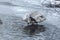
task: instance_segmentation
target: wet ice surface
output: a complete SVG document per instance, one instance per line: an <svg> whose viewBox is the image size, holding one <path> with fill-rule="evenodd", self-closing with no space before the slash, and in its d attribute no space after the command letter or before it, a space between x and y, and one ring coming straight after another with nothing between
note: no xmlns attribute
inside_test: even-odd
<svg viewBox="0 0 60 40"><path fill-rule="evenodd" d="M28 4L24 4L28 6L23 7L23 5L21 5L19 8L18 6L15 5L13 6L13 4L11 4L10 6L6 4L5 4L5 2L2 3L0 2L1 4L0 4L0 8L1 10L0 10L0 19L2 24L0 24L0 40L60 40L60 8L46 8L46 7L42 7L37 5L30 4L29 6ZM24 33L24 29L26 25L26 23L24 21L21 20L20 16L22 16L23 15L24 16L24 14L26 11L39 10L41 14L42 13L47 16L46 17L47 18L46 21L41 24L44 25L44 27L46 27L46 30L44 32L39 32L34 34L33 36L31 36L29 34L26 34ZM1 5L2 4L2 5ZM8 10L8 11L7 11ZM28 32L28 31L27 31Z"/></svg>
<svg viewBox="0 0 60 40"><path fill-rule="evenodd" d="M43 23L44 27L46 27L46 31L42 32L39 32L34 35L31 37L27 34L25 34L23 30L25 29L22 29L26 26L24 26L24 22L22 22L20 18L15 16L12 16L0 15L0 19L2 20L3 24L0 24L0 40L60 40L60 30L59 32L60 29L60 28L59 28L56 26L52 24L47 23Z"/></svg>

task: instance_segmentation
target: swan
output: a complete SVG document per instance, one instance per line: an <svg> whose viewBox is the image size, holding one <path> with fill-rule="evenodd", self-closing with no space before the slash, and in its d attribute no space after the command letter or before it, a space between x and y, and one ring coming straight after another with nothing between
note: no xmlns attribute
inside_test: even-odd
<svg viewBox="0 0 60 40"><path fill-rule="evenodd" d="M46 20L47 19L43 16L45 15L40 14L42 13L33 12L28 15L26 15L24 21L28 23L26 24L35 24L40 23Z"/></svg>

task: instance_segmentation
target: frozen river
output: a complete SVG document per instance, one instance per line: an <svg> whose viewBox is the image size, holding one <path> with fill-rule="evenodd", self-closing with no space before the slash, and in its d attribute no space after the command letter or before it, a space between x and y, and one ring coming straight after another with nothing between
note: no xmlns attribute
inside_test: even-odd
<svg viewBox="0 0 60 40"><path fill-rule="evenodd" d="M41 2L38 0L39 1L34 0L36 1L32 0L34 1L30 0L32 1L24 0L26 1L22 0L23 1L19 0L21 1L14 0L16 1L12 0L7 0L3 1L5 0L0 0L0 20L2 20L2 24L0 24L0 40L60 40L60 8L48 8L43 5L40 4L44 1L42 0ZM45 20L42 24L44 25L45 28L46 26L46 31L37 33L31 37L28 35L24 33L23 29L26 24L26 22L25 24L23 20L22 22L23 15L24 17L26 13L29 13L33 11L38 11L38 12L43 14L46 18L46 22Z"/></svg>

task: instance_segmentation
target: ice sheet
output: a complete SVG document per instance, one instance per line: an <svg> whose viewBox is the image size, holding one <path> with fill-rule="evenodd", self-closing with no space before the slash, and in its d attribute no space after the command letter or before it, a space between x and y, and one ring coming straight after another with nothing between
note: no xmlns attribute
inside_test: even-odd
<svg viewBox="0 0 60 40"><path fill-rule="evenodd" d="M60 40L60 8L48 8L41 4L44 3L48 3L48 0L0 0L0 19L2 20L3 24L0 24L0 40ZM33 11L38 11L38 12L43 14L46 18L46 21L42 23L46 28L47 28L45 32L39 33L33 36L34 37L29 37L29 36L23 33L23 29L26 24L27 23L23 23L25 22L21 20L24 15L25 17L26 13L28 14L32 12Z"/></svg>

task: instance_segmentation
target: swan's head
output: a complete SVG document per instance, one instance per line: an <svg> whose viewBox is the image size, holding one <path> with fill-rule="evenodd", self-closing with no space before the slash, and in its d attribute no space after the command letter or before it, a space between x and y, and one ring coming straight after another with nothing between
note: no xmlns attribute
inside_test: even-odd
<svg viewBox="0 0 60 40"><path fill-rule="evenodd" d="M27 23L31 23L30 17L32 17L35 21L36 19L36 22L40 23L46 20L46 18L42 15L39 13L32 13L30 14L28 15L30 16L26 16L25 20Z"/></svg>

